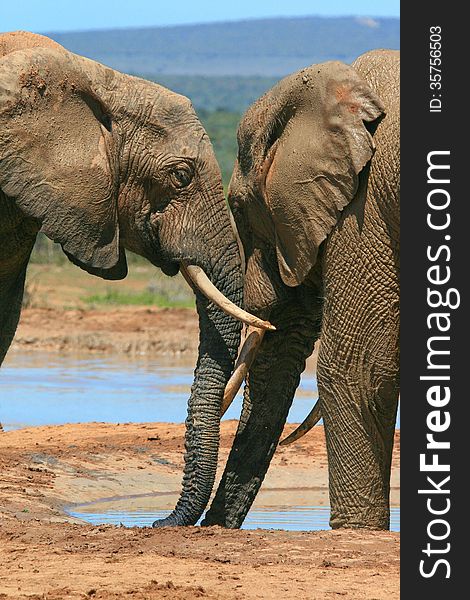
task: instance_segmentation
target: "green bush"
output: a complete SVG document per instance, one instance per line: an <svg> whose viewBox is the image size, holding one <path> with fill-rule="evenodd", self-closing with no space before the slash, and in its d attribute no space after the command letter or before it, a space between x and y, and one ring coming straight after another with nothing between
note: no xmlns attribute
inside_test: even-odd
<svg viewBox="0 0 470 600"><path fill-rule="evenodd" d="M105 293L92 295L83 298L82 300L90 305L129 305L152 306L157 306L161 308L190 308L194 307L195 303L193 298L171 298L168 294L154 293L149 290L135 293L116 291L118 290L107 290Z"/></svg>
<svg viewBox="0 0 470 600"><path fill-rule="evenodd" d="M227 189L231 176L238 149L236 134L239 122L241 118L241 114L220 110L209 112L202 110L197 113L212 142L217 160L221 169L224 188Z"/></svg>

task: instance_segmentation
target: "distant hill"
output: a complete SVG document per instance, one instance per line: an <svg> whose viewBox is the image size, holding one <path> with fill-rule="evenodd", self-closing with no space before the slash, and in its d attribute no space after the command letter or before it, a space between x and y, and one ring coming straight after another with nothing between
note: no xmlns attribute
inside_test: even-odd
<svg viewBox="0 0 470 600"><path fill-rule="evenodd" d="M224 110L236 113L243 113L247 107L274 85L278 82L279 77L237 76L212 76L190 75L169 75L163 74L156 77L149 77L165 87L190 98L196 110L208 112Z"/></svg>
<svg viewBox="0 0 470 600"><path fill-rule="evenodd" d="M334 59L350 63L360 54L372 48L399 48L399 18L387 18L342 17L338 18L304 17L300 18L278 18L193 25L61 33L50 33L46 34L73 52L84 55L122 71L155 79L162 75L250 76L280 77L313 63Z"/></svg>

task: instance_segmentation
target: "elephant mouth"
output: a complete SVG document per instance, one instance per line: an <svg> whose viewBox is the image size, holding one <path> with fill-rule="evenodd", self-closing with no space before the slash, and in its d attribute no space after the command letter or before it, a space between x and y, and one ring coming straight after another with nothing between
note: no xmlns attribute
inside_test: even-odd
<svg viewBox="0 0 470 600"><path fill-rule="evenodd" d="M230 300L215 286L202 268L188 260L182 259L178 260L173 257L172 259L160 255L158 261L152 260L151 263L158 267L168 276L175 276L179 270L187 282L194 291L199 291L211 302L225 313L242 322L249 326L253 326L262 330L274 330L275 328L269 322L259 318L247 312L235 304Z"/></svg>
<svg viewBox="0 0 470 600"><path fill-rule="evenodd" d="M165 275L172 277L176 275L179 271L180 270L180 266L178 262L172 261L165 261L157 266L162 270Z"/></svg>
<svg viewBox="0 0 470 600"><path fill-rule="evenodd" d="M182 274L192 288L199 291L224 312L248 326L245 340L241 349L232 374L225 388L221 408L221 417L225 413L235 397L243 382L255 358L263 339L265 331L275 331L275 327L268 321L263 320L247 312L229 300L215 287L201 268L194 265L187 265L182 261L180 268Z"/></svg>

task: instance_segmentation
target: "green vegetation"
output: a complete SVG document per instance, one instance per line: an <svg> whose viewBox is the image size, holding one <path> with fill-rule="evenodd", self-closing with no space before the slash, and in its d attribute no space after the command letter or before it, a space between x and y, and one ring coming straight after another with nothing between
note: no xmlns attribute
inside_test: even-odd
<svg viewBox="0 0 470 600"><path fill-rule="evenodd" d="M222 172L222 176L225 190L229 183L237 153L237 141L236 134L239 122L241 118L241 114L224 111L222 110L211 112L200 110L198 114L212 142L216 156Z"/></svg>
<svg viewBox="0 0 470 600"><path fill-rule="evenodd" d="M175 307L180 308L193 308L195 304L195 297L191 289L181 275L169 278L142 258L135 255L131 255L129 274L126 280L131 286L123 286L121 282L110 283L105 281L99 288L80 298L85 304L93 306L124 305L157 306L161 308Z"/></svg>
<svg viewBox="0 0 470 600"><path fill-rule="evenodd" d="M155 293L149 290L137 293L127 292L123 292L116 290L109 290L104 293L92 295L82 298L85 303L89 305L130 305L157 306L161 308L191 308L195 306L194 298L172 298L166 293Z"/></svg>
<svg viewBox="0 0 470 600"><path fill-rule="evenodd" d="M118 306L125 306L194 307L195 295L181 274L169 277L144 259L128 253L129 272L125 280L111 281L91 276L71 263L65 257L65 262L61 264L63 254L59 246L53 250L56 263L40 264L31 261L28 267L24 300L24 306L31 308L63 308L73 310L87 308L103 310Z"/></svg>
<svg viewBox="0 0 470 600"><path fill-rule="evenodd" d="M31 262L37 264L48 264L63 265L69 262L66 256L62 251L60 245L53 242L43 234L39 233L31 255Z"/></svg>
<svg viewBox="0 0 470 600"><path fill-rule="evenodd" d="M216 111L226 111L236 113L242 113L257 99L278 82L279 77L248 76L206 76L184 75L172 75L164 74L157 77L150 77L150 79L171 90L190 98L198 114Z"/></svg>

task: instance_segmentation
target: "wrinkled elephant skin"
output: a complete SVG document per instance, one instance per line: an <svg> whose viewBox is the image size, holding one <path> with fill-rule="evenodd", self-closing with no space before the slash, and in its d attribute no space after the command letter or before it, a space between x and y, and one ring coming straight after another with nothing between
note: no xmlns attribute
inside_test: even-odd
<svg viewBox="0 0 470 600"><path fill-rule="evenodd" d="M71 261L94 275L110 279L124 278L127 272L125 249L140 254L169 275L176 275L182 263L202 269L210 281L231 303L242 304L242 273L239 247L224 197L221 176L210 141L188 99L151 82L126 75L68 51L46 37L22 32L0 35L0 364L13 338L20 314L27 264L39 229L62 247ZM240 338L240 324L195 289L200 320L200 341L199 354L188 410L183 491L175 511L163 524L195 524L209 500L217 464L221 400L232 369Z"/></svg>
<svg viewBox="0 0 470 600"><path fill-rule="evenodd" d="M204 523L240 527L262 482L276 448L305 362L318 338L322 338L317 370L320 408L324 421L329 464L329 484L332 527L389 528L390 469L398 398L399 372L399 52L379 50L365 53L350 66L335 62L311 66L281 81L247 111L238 130L239 154L230 185L229 198L246 254L245 308L271 321L278 331L267 333L247 379L240 425L219 488Z"/></svg>

